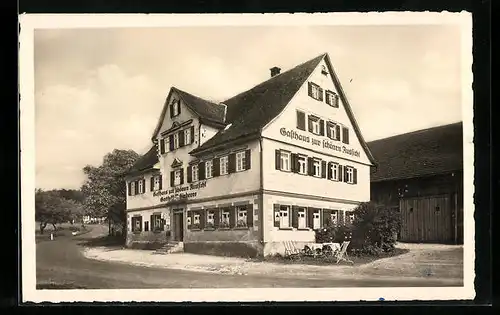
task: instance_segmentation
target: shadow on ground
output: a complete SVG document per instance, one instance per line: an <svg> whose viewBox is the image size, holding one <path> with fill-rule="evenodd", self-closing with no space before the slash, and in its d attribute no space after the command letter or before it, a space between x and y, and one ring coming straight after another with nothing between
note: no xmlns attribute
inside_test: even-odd
<svg viewBox="0 0 500 315"><path fill-rule="evenodd" d="M116 236L104 235L106 236L102 236L85 240L80 241L78 245L89 247L112 247L110 248L124 247L125 245L125 241L123 237L121 236Z"/></svg>

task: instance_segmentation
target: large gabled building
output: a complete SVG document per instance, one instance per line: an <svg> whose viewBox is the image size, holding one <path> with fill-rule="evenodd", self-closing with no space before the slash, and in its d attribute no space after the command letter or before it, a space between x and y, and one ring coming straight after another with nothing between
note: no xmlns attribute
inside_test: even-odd
<svg viewBox="0 0 500 315"><path fill-rule="evenodd" d="M327 54L323 54L283 73L276 67L271 68L271 77L266 81L221 103L207 101L173 87L167 97L152 138L152 148L131 169L127 181L127 246L159 246L167 242L182 242L186 252L233 254L251 256L283 252L283 241L292 240L302 244L314 241L314 231L332 221L341 224L353 219L352 211L359 203L370 200L370 167L374 165L374 161Z"/></svg>

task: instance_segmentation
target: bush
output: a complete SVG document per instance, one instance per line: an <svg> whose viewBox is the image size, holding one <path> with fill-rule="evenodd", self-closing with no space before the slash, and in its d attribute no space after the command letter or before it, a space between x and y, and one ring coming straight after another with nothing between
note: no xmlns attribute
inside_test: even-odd
<svg viewBox="0 0 500 315"><path fill-rule="evenodd" d="M350 226L344 225L330 225L322 229L316 230L315 237L317 243L324 243L333 242L340 243L347 240L351 240L352 231Z"/></svg>
<svg viewBox="0 0 500 315"><path fill-rule="evenodd" d="M378 256L380 254L394 251L397 240L397 233L400 227L400 215L392 209L387 207L368 202L359 205L354 212L354 220L352 226L352 252L356 254L365 254Z"/></svg>

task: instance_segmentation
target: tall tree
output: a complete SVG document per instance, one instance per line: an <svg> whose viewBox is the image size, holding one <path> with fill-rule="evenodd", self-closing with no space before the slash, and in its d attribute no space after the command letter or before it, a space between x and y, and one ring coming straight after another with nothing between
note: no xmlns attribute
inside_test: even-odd
<svg viewBox="0 0 500 315"><path fill-rule="evenodd" d="M56 225L71 220L77 213L81 213L82 205L75 201L66 199L60 196L59 192L55 190L48 191L44 191L38 188L35 193L35 220L39 223L40 233L42 234L48 224L52 224L55 231Z"/></svg>
<svg viewBox="0 0 500 315"><path fill-rule="evenodd" d="M110 234L111 232L111 224L116 223L122 230L126 221L124 219L126 204L126 186L125 177L127 172L140 157L134 150L121 150L115 149L110 153L106 154L103 159L103 163L97 167L86 165L83 170L87 178L81 190L84 197L84 204L89 214L95 217L107 217L110 224Z"/></svg>

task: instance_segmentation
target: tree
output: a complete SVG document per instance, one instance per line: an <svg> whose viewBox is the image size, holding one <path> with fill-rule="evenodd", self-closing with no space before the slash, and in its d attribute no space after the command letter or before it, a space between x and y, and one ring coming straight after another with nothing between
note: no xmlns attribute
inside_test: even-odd
<svg viewBox="0 0 500 315"><path fill-rule="evenodd" d="M44 191L38 188L35 193L35 219L40 223L40 233L42 234L48 224L52 224L56 230L56 224L62 223L70 220L72 212L76 209L77 203L74 201L67 200L61 197L58 192L54 190L50 191Z"/></svg>
<svg viewBox="0 0 500 315"><path fill-rule="evenodd" d="M128 171L140 156L132 150L120 150L116 149L104 156L102 165L95 167L89 165L85 166L83 170L87 178L81 190L84 197L84 205L87 210L89 215L96 217L107 217L110 225L110 235L111 233L111 224L116 223L122 227L126 222L125 218L126 198L126 186L125 177Z"/></svg>

